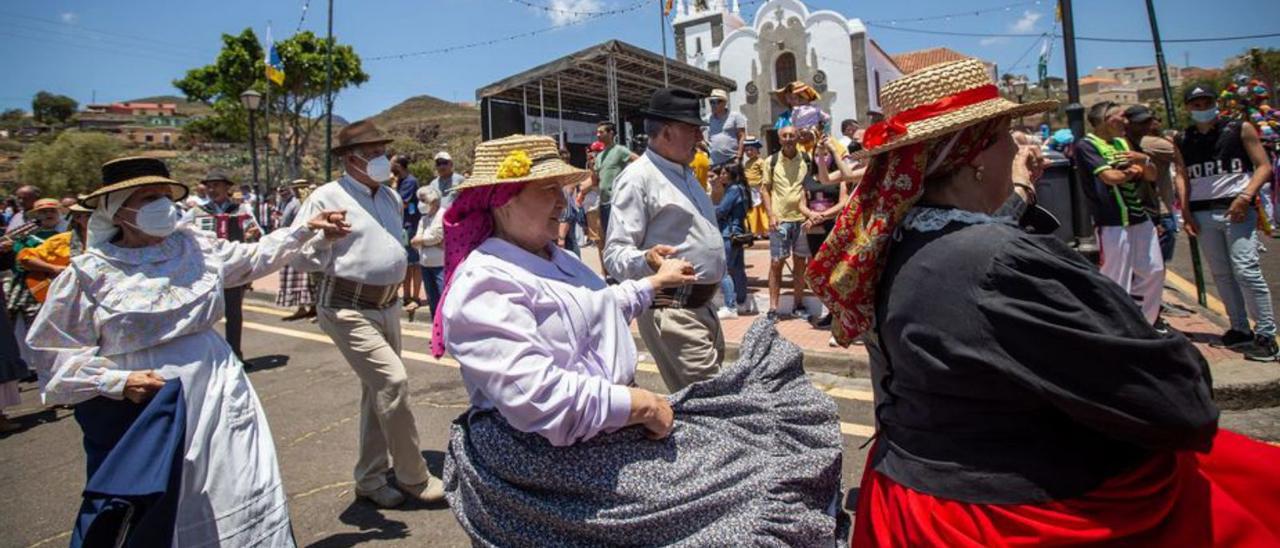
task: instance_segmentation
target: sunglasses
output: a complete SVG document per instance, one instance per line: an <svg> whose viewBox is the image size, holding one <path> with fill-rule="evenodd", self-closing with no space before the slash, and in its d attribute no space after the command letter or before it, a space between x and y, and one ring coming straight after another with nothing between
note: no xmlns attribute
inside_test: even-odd
<svg viewBox="0 0 1280 548"><path fill-rule="evenodd" d="M449 165L453 162L445 160L440 160L435 162L436 167L437 166L442 166Z"/></svg>

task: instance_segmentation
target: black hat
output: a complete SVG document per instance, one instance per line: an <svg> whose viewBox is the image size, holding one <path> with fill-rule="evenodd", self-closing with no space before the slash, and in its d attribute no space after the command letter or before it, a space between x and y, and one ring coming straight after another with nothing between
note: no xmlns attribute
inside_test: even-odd
<svg viewBox="0 0 1280 548"><path fill-rule="evenodd" d="M641 110L641 114L649 119L657 119L681 122L698 126L707 126L707 122L703 120L701 113L701 101L705 98L694 92L680 88L661 88L654 92L651 98L649 108Z"/></svg>
<svg viewBox="0 0 1280 548"><path fill-rule="evenodd" d="M102 165L102 185L96 190L79 198L79 203L89 209L97 208L102 198L111 193L146 186L166 186L175 202L187 197L188 190L185 186L172 179L166 165L161 160L148 157L125 157L109 161Z"/></svg>
<svg viewBox="0 0 1280 548"><path fill-rule="evenodd" d="M1199 98L1205 98L1205 97L1216 100L1216 93L1214 93L1213 89L1205 86L1198 85L1189 89L1185 94L1184 99L1184 103L1187 103Z"/></svg>
<svg viewBox="0 0 1280 548"><path fill-rule="evenodd" d="M1132 123L1143 123L1152 119L1153 115L1150 109L1143 105L1133 105L1124 110L1124 115L1127 120Z"/></svg>
<svg viewBox="0 0 1280 548"><path fill-rule="evenodd" d="M228 173L224 170L220 168L213 168L201 179L200 183L222 182L230 185L234 185L234 182Z"/></svg>

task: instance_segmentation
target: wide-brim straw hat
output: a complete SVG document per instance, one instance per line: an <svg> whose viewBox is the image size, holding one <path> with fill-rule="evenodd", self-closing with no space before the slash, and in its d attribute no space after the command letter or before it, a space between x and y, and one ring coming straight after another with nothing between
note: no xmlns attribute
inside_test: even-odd
<svg viewBox="0 0 1280 548"><path fill-rule="evenodd" d="M454 189L461 190L499 184L522 183L555 179L563 186L579 181L588 171L570 165L561 159L556 141L550 137L519 134L480 143L475 150L475 161L471 176Z"/></svg>
<svg viewBox="0 0 1280 548"><path fill-rule="evenodd" d="M794 93L806 96L807 100L812 101L817 101L821 99L821 95L815 88L802 81L794 81L772 92L776 101L783 105L787 105L786 96L789 93Z"/></svg>
<svg viewBox="0 0 1280 548"><path fill-rule="evenodd" d="M160 159L147 157L125 157L109 161L102 165L102 187L79 198L79 202L87 208L96 209L100 204L101 198L111 193L147 186L167 186L174 202L178 202L186 198L190 189L171 178L168 168Z"/></svg>
<svg viewBox="0 0 1280 548"><path fill-rule="evenodd" d="M290 181L287 185L290 189L295 190L309 187L311 184L308 179L297 179Z"/></svg>
<svg viewBox="0 0 1280 548"><path fill-rule="evenodd" d="M35 212L45 210L61 210L61 204L58 200L50 198L44 198L36 201L28 211L31 212Z"/></svg>
<svg viewBox="0 0 1280 548"><path fill-rule="evenodd" d="M937 138L981 122L1001 117L1018 117L1054 110L1059 104L1055 99L1019 104L1001 97L984 64L974 58L931 66L888 83L883 88L879 98L885 121L869 126L864 133L864 147L868 135L878 130L900 124L906 128L900 133L894 131L881 143L873 147L863 149L850 155L856 159L863 159L908 145ZM920 112L938 112L922 117Z"/></svg>
<svg viewBox="0 0 1280 548"><path fill-rule="evenodd" d="M393 138L389 137L384 133L372 122L368 120L361 120L343 127L337 134L331 150L332 154L339 155L352 148L361 145L383 145L393 142Z"/></svg>

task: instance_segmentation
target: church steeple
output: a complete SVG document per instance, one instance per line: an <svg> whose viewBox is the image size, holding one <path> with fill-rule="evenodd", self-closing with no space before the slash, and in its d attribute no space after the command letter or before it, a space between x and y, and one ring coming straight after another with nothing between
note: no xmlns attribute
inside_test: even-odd
<svg viewBox="0 0 1280 548"><path fill-rule="evenodd" d="M707 59L710 54L719 47L728 33L744 25L739 14L739 0L733 0L731 10L728 0L691 0L686 4L685 0L677 0L673 24L677 56L679 60L704 69L709 69Z"/></svg>

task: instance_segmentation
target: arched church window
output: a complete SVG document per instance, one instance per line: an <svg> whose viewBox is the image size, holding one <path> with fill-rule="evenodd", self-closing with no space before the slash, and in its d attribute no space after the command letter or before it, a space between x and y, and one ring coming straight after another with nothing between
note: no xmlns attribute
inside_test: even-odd
<svg viewBox="0 0 1280 548"><path fill-rule="evenodd" d="M794 54L790 52L782 52L775 61L775 87L779 88L798 79L797 76L796 59Z"/></svg>

